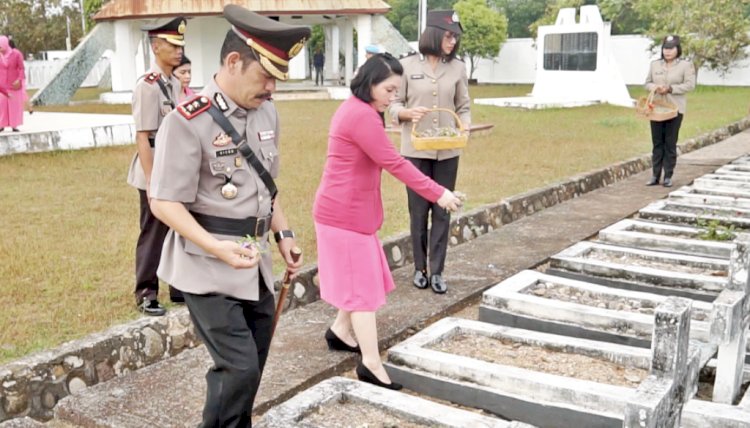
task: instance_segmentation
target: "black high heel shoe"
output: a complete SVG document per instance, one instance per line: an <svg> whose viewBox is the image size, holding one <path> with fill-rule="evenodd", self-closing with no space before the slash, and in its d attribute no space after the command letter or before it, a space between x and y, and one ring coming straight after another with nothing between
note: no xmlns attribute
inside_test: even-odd
<svg viewBox="0 0 750 428"><path fill-rule="evenodd" d="M400 390L404 387L401 384L394 382L387 384L381 381L360 361L357 366L355 371L359 380L365 382L381 387L392 390Z"/></svg>
<svg viewBox="0 0 750 428"><path fill-rule="evenodd" d="M329 350L341 351L345 351L357 353L360 353L360 349L358 345L353 347L349 345L343 341L329 328L325 334L325 338L327 342Z"/></svg>

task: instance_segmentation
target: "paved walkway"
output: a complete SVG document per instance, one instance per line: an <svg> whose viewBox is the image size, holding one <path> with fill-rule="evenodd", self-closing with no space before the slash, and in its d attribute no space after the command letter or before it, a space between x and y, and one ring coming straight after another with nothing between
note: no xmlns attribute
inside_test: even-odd
<svg viewBox="0 0 750 428"><path fill-rule="evenodd" d="M606 188L598 190L517 221L467 243L450 249L445 275L450 287L447 294L439 297L428 290L418 290L410 285L412 270L409 266L394 271L397 290L389 296L388 304L378 313L381 347L386 348L440 318L476 303L483 291L523 269L534 267L561 250L581 240L594 236L598 230L629 216L652 201L665 197L671 191L750 151L750 129L716 144L678 158L674 189L644 186L651 172L644 172ZM69 421L86 426L140 427L145 426L193 426L199 422L205 390L204 373L210 363L205 349L201 347L120 378L87 389L60 402L57 411ZM256 406L256 412L262 412L323 379L352 368L357 360L350 354L329 352L322 337L336 312L324 302L317 302L283 315L271 352Z"/></svg>

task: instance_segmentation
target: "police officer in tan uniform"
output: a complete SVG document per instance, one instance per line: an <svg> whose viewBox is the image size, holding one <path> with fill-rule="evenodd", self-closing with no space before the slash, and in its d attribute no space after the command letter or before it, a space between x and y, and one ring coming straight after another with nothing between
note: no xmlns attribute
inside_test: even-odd
<svg viewBox="0 0 750 428"><path fill-rule="evenodd" d="M693 90L696 84L695 66L689 61L682 59L682 50L679 36L671 35L664 38L661 49L661 59L652 62L646 79L645 88L649 91L655 90L657 94L665 96L678 106L678 114L675 118L662 122L650 121L653 149L652 150L652 177L646 185L651 186L658 184L663 170L664 174L663 183L664 187L671 187L673 174L677 157L677 143L682 120L686 110L686 93Z"/></svg>
<svg viewBox="0 0 750 428"><path fill-rule="evenodd" d="M197 332L204 342L214 362L206 377L208 386L202 427L249 427L252 407L270 345L274 303L272 265L268 235L273 235L290 274L296 274L303 260L293 261L290 252L295 245L294 233L289 228L272 180L279 174L279 117L270 98L276 87L276 81L288 79L288 61L301 50L310 34L309 27L284 24L256 14L235 4L224 8L224 16L232 24L221 49L221 66L218 72L199 94L178 106L176 111L168 115L158 133L151 185L151 207L156 216L171 227L166 239L158 272L160 278L182 291ZM246 249L239 241L247 235L256 243Z"/></svg>
<svg viewBox="0 0 750 428"><path fill-rule="evenodd" d="M430 109L445 108L455 112L467 129L470 125L470 100L468 90L468 79L464 62L455 58L462 29L457 13L451 10L434 10L427 14L426 27L419 40L419 53L401 59L404 72L398 98L389 108L390 115L397 124L401 123L401 153L426 175L451 191L455 188L460 150L416 150L411 143L412 121L418 121L418 130L443 127L456 127L454 116L446 112L426 112ZM413 284L420 289L430 287L436 293L441 294L447 292L447 285L442 276L449 238L450 215L448 211L428 201L407 188L412 242L415 270ZM431 216L431 229L428 234L428 220ZM429 274L426 268L429 254Z"/></svg>
<svg viewBox="0 0 750 428"><path fill-rule="evenodd" d="M136 140L137 152L132 161L128 175L128 183L139 190L140 198L140 232L136 249L136 277L135 296L137 309L146 315L155 316L164 315L166 311L157 299L159 281L156 273L164 239L168 230L167 226L153 216L148 204L148 188L152 170L155 136L165 116L174 109L181 88L179 80L171 73L180 62L183 54L184 38L186 23L185 18L179 17L174 19L162 20L153 25L145 26L141 29L147 31L155 61L147 73L138 80L133 94L132 109L136 130ZM179 291L169 288L174 301L180 302L182 298Z"/></svg>

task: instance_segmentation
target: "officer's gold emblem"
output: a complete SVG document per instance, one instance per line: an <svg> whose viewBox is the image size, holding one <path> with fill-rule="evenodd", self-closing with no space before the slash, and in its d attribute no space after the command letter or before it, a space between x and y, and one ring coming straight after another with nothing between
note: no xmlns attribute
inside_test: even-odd
<svg viewBox="0 0 750 428"><path fill-rule="evenodd" d="M289 58L291 58L297 55L302 49L303 48L306 41L306 38L304 38L298 42L294 45L288 50L288 54Z"/></svg>
<svg viewBox="0 0 750 428"><path fill-rule="evenodd" d="M184 34L186 29L186 23L184 20L180 22L180 23L177 30L180 35Z"/></svg>

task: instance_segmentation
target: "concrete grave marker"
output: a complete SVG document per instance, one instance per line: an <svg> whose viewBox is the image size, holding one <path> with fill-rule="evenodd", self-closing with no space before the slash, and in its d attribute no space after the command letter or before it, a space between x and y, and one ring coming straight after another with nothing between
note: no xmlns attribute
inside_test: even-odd
<svg viewBox="0 0 750 428"><path fill-rule="evenodd" d="M691 301L683 298L671 297L658 306L655 314L650 375L639 386L628 402L625 412L623 423L623 428L680 428L682 406L696 393L699 367L699 351L691 347L689 342Z"/></svg>

